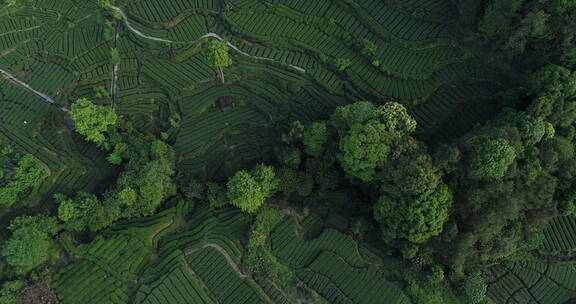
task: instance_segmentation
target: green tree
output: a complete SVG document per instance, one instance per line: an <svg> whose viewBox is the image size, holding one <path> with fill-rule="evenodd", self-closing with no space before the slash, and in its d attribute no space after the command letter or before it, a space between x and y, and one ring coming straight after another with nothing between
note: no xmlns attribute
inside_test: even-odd
<svg viewBox="0 0 576 304"><path fill-rule="evenodd" d="M98 5L102 8L107 8L113 5L114 5L114 0L97 0Z"/></svg>
<svg viewBox="0 0 576 304"><path fill-rule="evenodd" d="M342 71L346 70L351 64L352 63L350 59L344 58L337 58L336 60L335 58L334 64L337 70Z"/></svg>
<svg viewBox="0 0 576 304"><path fill-rule="evenodd" d="M365 39L363 39L361 44L362 50L362 54L367 56L371 58L375 56L376 55L377 47L375 43L369 40Z"/></svg>
<svg viewBox="0 0 576 304"><path fill-rule="evenodd" d="M55 200L58 205L58 218L65 223L64 226L67 230L74 232L81 232L87 229L91 231L98 231L110 225L111 221L102 202L97 197L92 194L84 192L79 192L74 199L70 199L61 194L55 195Z"/></svg>
<svg viewBox="0 0 576 304"><path fill-rule="evenodd" d="M26 285L26 281L22 280L17 280L11 281L4 282L0 291L0 303L5 304L18 304L17 298L18 294Z"/></svg>
<svg viewBox="0 0 576 304"><path fill-rule="evenodd" d="M212 40L206 45L205 55L209 65L217 68L219 72L220 78L223 85L225 82L223 68L232 65L233 62L229 55L229 48L226 42L216 40Z"/></svg>
<svg viewBox="0 0 576 304"><path fill-rule="evenodd" d="M325 146L328 140L328 131L326 123L322 122L314 122L304 131L303 138L303 143L305 147L305 151L309 156L317 157L321 155L324 151Z"/></svg>
<svg viewBox="0 0 576 304"><path fill-rule="evenodd" d="M378 118L377 107L373 103L366 101L360 101L349 105L337 107L330 117L330 124L332 125L333 129L340 133L345 133L352 125L356 124L360 124L365 122L369 120L373 120Z"/></svg>
<svg viewBox="0 0 576 304"><path fill-rule="evenodd" d="M506 139L499 138L495 139L485 136L475 136L470 139L467 144L469 145L469 169L468 174L470 178L481 180L494 180L502 178L510 166L516 158L516 153L514 149Z"/></svg>
<svg viewBox="0 0 576 304"><path fill-rule="evenodd" d="M392 136L386 129L383 124L375 120L371 120L363 124L354 124L347 133L340 138L339 145L339 150L337 157L343 169L349 174L366 182L372 181L376 174L376 168L384 166L387 160L390 149L388 145Z"/></svg>
<svg viewBox="0 0 576 304"><path fill-rule="evenodd" d="M56 233L57 229L56 221L52 218L44 216L30 216L16 218L11 224L9 228L13 233L3 246L2 253L9 265L13 266L18 274L24 274L45 263L58 254L51 236Z"/></svg>
<svg viewBox="0 0 576 304"><path fill-rule="evenodd" d="M122 163L123 157L125 153L128 149L128 145L126 143L122 142L117 144L116 144L113 151L107 158L107 159L111 164L118 165Z"/></svg>
<svg viewBox="0 0 576 304"><path fill-rule="evenodd" d="M462 288L464 295L468 302L467 303L475 304L480 303L485 299L487 290L487 286L483 278L480 273L475 273L467 276L464 280Z"/></svg>
<svg viewBox="0 0 576 304"><path fill-rule="evenodd" d="M388 239L393 239L402 238L414 243L423 243L431 237L438 235L442 232L443 226L449 215L452 203L452 194L446 185L440 184L434 192L412 197L408 196L404 196L396 197L387 195L383 195L374 206L374 216L377 221L381 223L381 229L384 235Z"/></svg>
<svg viewBox="0 0 576 304"><path fill-rule="evenodd" d="M118 121L117 116L111 108L96 105L86 98L80 98L72 106L72 111L71 116L74 121L77 132L85 136L87 140L95 143L99 146L105 146L106 138L104 134L111 127L116 126Z"/></svg>
<svg viewBox="0 0 576 304"><path fill-rule="evenodd" d="M381 188L384 192L397 194L404 193L404 195L419 195L425 193L429 193L435 189L441 181L441 175L439 170L435 165L430 155L426 152L424 147L420 147L415 151L404 151L396 158L388 162L382 169L380 175L383 183ZM407 138L406 140L416 141L416 140Z"/></svg>
<svg viewBox="0 0 576 304"><path fill-rule="evenodd" d="M396 102L388 102L377 108L377 112L381 122L384 124L387 130L396 134L401 135L405 135L413 133L415 131L417 124L415 120L409 114L406 108L402 105Z"/></svg>
<svg viewBox="0 0 576 304"><path fill-rule="evenodd" d="M44 180L49 176L50 172L38 159L28 153L18 161L18 165L15 170L15 174L11 177L10 181L0 188L0 204L7 206L11 206L16 203L21 196L27 191L35 188L41 185Z"/></svg>
<svg viewBox="0 0 576 304"><path fill-rule="evenodd" d="M297 171L290 168L284 167L279 170L278 177L279 183L278 187L278 191L282 193L286 196L290 196L296 194L301 197L309 196L312 192L314 184L314 180L311 175L304 172Z"/></svg>
<svg viewBox="0 0 576 304"><path fill-rule="evenodd" d="M534 96L550 95L554 96L558 96L562 98L571 98L576 96L576 73L571 72L568 68L555 65L549 65L541 69L530 75L527 81L528 93Z"/></svg>
<svg viewBox="0 0 576 304"><path fill-rule="evenodd" d="M236 173L227 183L227 196L231 204L246 212L253 213L257 211L267 198L271 197L275 192L278 186L278 181L272 167L260 164L249 172L243 170Z"/></svg>
<svg viewBox="0 0 576 304"><path fill-rule="evenodd" d="M224 206L228 204L228 198L226 193L226 189L224 189L224 187L219 184L215 183L207 183L206 186L206 198L210 206L217 208L219 208Z"/></svg>

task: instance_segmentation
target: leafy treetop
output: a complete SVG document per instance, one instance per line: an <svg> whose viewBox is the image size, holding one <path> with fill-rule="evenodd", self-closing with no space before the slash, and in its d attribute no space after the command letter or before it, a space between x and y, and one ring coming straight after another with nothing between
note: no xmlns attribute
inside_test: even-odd
<svg viewBox="0 0 576 304"><path fill-rule="evenodd" d="M108 128L116 125L118 121L117 116L111 108L93 104L91 101L85 98L80 98L72 106L72 111L71 116L75 123L77 132L85 136L87 140L95 143L99 146L104 146L106 141L104 133L108 131Z"/></svg>

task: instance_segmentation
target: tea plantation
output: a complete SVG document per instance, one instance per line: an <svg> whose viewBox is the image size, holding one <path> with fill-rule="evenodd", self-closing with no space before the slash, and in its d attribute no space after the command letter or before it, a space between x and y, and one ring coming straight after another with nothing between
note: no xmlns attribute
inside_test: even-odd
<svg viewBox="0 0 576 304"><path fill-rule="evenodd" d="M576 6L571 1L473 0L0 0L0 304L184 304L188 303L225 304L259 303L472 304L576 304L576 87Z"/></svg>

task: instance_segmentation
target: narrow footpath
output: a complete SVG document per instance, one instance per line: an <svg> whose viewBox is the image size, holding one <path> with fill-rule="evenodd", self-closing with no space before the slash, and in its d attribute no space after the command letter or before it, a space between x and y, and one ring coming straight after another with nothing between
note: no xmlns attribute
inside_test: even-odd
<svg viewBox="0 0 576 304"><path fill-rule="evenodd" d="M211 38L216 39L222 41L226 40L216 33L211 32L204 35L195 40L191 41L174 41L162 38L155 37L147 35L136 29L131 25L126 14L118 7L112 6L110 8L119 12L122 16L125 24L129 30L138 36L142 37L142 38L159 42L179 44L194 44L198 43L204 39ZM263 60L270 61L278 63L289 66L303 73L308 72L304 68L290 64L285 63L274 59L270 58L255 56L249 54L243 51L233 44L229 42L226 42L227 46L244 56L259 60Z"/></svg>

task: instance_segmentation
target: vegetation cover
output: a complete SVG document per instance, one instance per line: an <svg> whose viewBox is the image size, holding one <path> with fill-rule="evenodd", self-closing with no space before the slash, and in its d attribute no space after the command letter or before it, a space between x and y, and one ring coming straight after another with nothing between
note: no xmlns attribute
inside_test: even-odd
<svg viewBox="0 0 576 304"><path fill-rule="evenodd" d="M240 303L557 304L576 303L576 45L576 3L566 0L313 0L0 0L0 304L129 304Z"/></svg>

